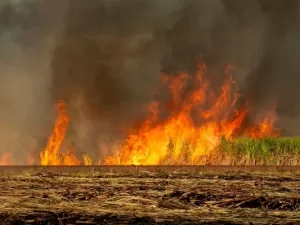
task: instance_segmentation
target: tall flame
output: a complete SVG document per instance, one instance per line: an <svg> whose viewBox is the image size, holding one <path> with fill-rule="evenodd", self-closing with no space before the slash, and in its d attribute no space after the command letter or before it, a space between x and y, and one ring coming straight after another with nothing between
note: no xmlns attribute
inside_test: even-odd
<svg viewBox="0 0 300 225"><path fill-rule="evenodd" d="M41 165L59 165L61 164L60 153L60 147L65 137L69 121L69 118L66 111L66 106L64 102L58 102L57 104L57 108L59 112L59 115L55 123L54 130L53 134L49 137L48 143L44 151L40 153L41 161Z"/></svg>
<svg viewBox="0 0 300 225"><path fill-rule="evenodd" d="M247 110L237 110L237 101L239 96L236 90L236 85L231 76L232 67L228 66L225 71L226 79L221 88L219 95L209 89L209 82L205 79L206 69L206 65L201 65L195 77L193 77L185 73L175 77L163 75L163 82L168 88L170 99L168 102L162 102L156 101L150 104L149 109L150 113L149 117L145 120L137 132L129 135L125 144L117 156L107 158L105 164L122 164L126 165L133 164L138 165L177 164L202 164L202 156L206 155L213 151L218 145L222 137L230 139L241 126L247 114ZM261 137L272 133L274 120L271 114L263 120L258 129L251 128L250 131L244 131L245 135L253 137ZM160 116L166 110L169 116L166 120L160 120ZM188 86L192 91L186 91Z"/></svg>
<svg viewBox="0 0 300 225"><path fill-rule="evenodd" d="M112 165L110 164L128 165L132 164L139 165L178 164L202 164L206 162L207 157L217 149L223 137L227 139L234 139L238 134L254 138L261 138L267 136L279 135L279 133L274 127L276 117L275 110L270 110L261 120L256 126L252 126L244 127L248 111L247 107L238 107L239 96L236 83L233 79L231 75L233 67L229 66L225 69L225 79L218 92L213 91L206 76L207 73L205 65L200 65L196 74L192 76L186 73L182 73L177 76L172 76L165 74L162 77L162 91L168 91L168 96L167 101L162 97L150 103L147 107L149 114L136 131L129 133L126 139L116 155L105 159L103 164ZM84 154L78 159L73 148L69 148L65 151L62 151L62 144L65 138L69 123L69 119L65 102L60 101L56 104L58 111L58 117L54 125L53 134L49 137L48 142L45 148L40 154L40 165L91 165L97 161ZM0 165L13 165L12 155L8 153L4 153L0 158ZM30 154L28 158L29 165L37 164L34 156Z"/></svg>
<svg viewBox="0 0 300 225"><path fill-rule="evenodd" d="M46 148L40 153L41 165L81 165L79 164L87 165L91 165L91 159L87 156L83 154L83 162L77 158L73 150L69 148L67 151L63 152L61 150L61 146L65 138L69 122L69 117L67 113L66 106L65 102L60 101L56 104L59 114L57 119L55 122L53 133L49 138Z"/></svg>

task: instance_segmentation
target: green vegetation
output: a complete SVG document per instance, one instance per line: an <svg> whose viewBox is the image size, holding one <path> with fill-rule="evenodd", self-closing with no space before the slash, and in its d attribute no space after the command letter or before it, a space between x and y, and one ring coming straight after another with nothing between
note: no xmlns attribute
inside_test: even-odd
<svg viewBox="0 0 300 225"><path fill-rule="evenodd" d="M255 139L246 137L240 138L236 138L231 140L223 137L221 140L219 145L213 150L207 150L207 153L197 158L192 158L192 153L195 147L188 142L183 143L180 149L181 154L175 158L175 145L172 139L167 146L167 154L159 164L164 165L260 165L295 166L300 166L300 138L294 137L267 137L259 139Z"/></svg>
<svg viewBox="0 0 300 225"><path fill-rule="evenodd" d="M260 139L240 138L233 140L227 140L224 138L222 138L219 148L220 152L224 154L226 158L230 158L231 165L300 165L300 138L292 137L287 137L273 138L267 137Z"/></svg>

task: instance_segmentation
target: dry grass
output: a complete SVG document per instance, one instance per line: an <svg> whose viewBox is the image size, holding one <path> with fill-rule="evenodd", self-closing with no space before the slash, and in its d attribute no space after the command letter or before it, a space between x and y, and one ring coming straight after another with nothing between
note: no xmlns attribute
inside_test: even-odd
<svg viewBox="0 0 300 225"><path fill-rule="evenodd" d="M300 207L299 189L300 174L282 173L245 173L238 172L218 173L214 172L198 173L167 173L161 171L156 173L146 172L123 174L94 172L90 173L60 173L46 172L2 175L0 185L0 215L14 215L20 218L25 215L34 217L30 212L41 211L54 212L58 215L75 215L84 215L91 222L96 216L110 214L121 217L146 218L152 218L146 224L152 224L167 221L172 221L168 224L174 224L174 219L181 221L189 221L205 222L209 221L213 224L223 224L228 221L234 224L248 224L252 222L256 224L265 224L292 221L300 221L298 211Z"/></svg>

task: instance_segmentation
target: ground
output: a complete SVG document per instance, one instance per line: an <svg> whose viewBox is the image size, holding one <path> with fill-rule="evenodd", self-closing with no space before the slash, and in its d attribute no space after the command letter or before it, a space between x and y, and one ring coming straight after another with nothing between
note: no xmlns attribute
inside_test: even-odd
<svg viewBox="0 0 300 225"><path fill-rule="evenodd" d="M10 169L4 168L0 169L0 225L23 224L67 225L74 224L140 224L240 224L300 224L300 215L298 211L300 207L300 173L287 171L283 172L270 171L263 168L252 171L237 169L239 170L206 169L191 171L191 169L174 168L169 170L157 169L120 169L116 171L105 169L85 169L75 168L71 169L41 168L28 169Z"/></svg>

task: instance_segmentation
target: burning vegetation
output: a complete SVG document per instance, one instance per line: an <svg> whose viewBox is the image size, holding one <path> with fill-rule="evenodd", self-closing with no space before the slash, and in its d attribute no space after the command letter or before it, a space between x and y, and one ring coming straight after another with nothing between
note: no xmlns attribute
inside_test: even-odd
<svg viewBox="0 0 300 225"><path fill-rule="evenodd" d="M274 126L277 114L271 109L255 124L245 123L248 113L250 103L239 105L240 96L236 82L232 79L233 66L227 66L224 72L225 78L218 93L211 90L206 74L207 69L205 64L200 64L194 76L184 73L174 76L163 74L161 85L158 89L158 93L167 92L165 100L155 100L147 106L148 115L134 131L129 132L119 148L116 155L106 157L102 162L98 159L92 159L86 155L78 156L75 149L68 147L62 148L70 120L68 115L66 103L61 101L56 104L59 113L53 129L53 133L49 138L45 149L40 152L40 165L92 165L96 164L117 165L157 165L161 164L174 165L233 164L256 164L256 157L262 153L253 153L262 151L266 153L277 148L265 145L265 143L272 143L272 137L276 137L280 134ZM4 153L0 161L0 165L13 165L12 155ZM245 156L238 160L236 156L246 152ZM261 159L260 164L271 163ZM29 157L29 165L33 164L32 157Z"/></svg>
<svg viewBox="0 0 300 225"><path fill-rule="evenodd" d="M6 1L1 5L0 13L5 31L1 36L1 76L0 101L4 103L0 111L2 123L0 165L28 164L33 165L113 165L150 165L166 164L170 165L237 164L298 164L299 139L282 137L297 135L300 110L298 96L294 94L298 90L299 72L299 49L293 46L299 46L298 1L264 1L256 0L244 2L227 0L221 1L167 1L159 2L132 0L128 1L92 1L89 5L76 0L63 3L59 1ZM52 126L50 108L56 102L58 115L51 133L48 126ZM160 78L160 85L150 99L149 94ZM200 60L198 68L194 68Z"/></svg>
<svg viewBox="0 0 300 225"><path fill-rule="evenodd" d="M149 116L142 124L136 133L129 135L124 145L121 149L118 156L106 159L105 163L110 164L123 164L127 165L134 164L138 165L177 164L204 164L203 159L215 151L218 147L222 137L231 140L239 133L243 136L254 138L259 138L276 135L273 122L272 113L268 113L260 122L256 127L246 127L242 129L243 123L247 115L247 109L238 109L237 105L239 98L235 81L232 79L231 74L232 67L228 66L225 71L226 77L219 94L211 91L209 83L206 77L206 65L200 65L195 76L183 73L175 77L163 75L163 87L167 88L168 92L169 98L166 102L155 101L150 104L149 109ZM162 119L162 114L167 114L166 118ZM188 86L190 91L186 91Z"/></svg>
<svg viewBox="0 0 300 225"><path fill-rule="evenodd" d="M54 127L53 134L49 138L48 143L45 149L41 152L40 156L41 160L41 165L80 165L81 161L76 156L73 150L69 148L66 152L61 152L61 146L63 141L65 137L69 122L69 118L66 109L66 104L63 102L58 102L57 107L59 114ZM83 155L82 160L85 165L90 165L90 160L87 156Z"/></svg>

